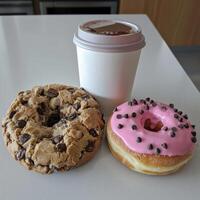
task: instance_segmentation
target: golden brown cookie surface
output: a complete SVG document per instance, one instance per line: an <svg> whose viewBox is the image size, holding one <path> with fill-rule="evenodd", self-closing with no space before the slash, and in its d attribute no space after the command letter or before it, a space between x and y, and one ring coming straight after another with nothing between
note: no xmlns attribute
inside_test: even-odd
<svg viewBox="0 0 200 200"><path fill-rule="evenodd" d="M35 87L31 90L20 92L9 108L3 124L3 134L5 143L9 151L14 158L22 163L28 169L43 173L51 173L55 171L59 171L68 170L84 163L92 158L100 145L103 134L104 122L99 107L99 105L94 98L83 89L55 84L39 87Z"/></svg>

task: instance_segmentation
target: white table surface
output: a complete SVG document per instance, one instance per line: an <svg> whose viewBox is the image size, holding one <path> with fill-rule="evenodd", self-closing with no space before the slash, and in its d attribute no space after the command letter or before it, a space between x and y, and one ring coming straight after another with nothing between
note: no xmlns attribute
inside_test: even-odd
<svg viewBox="0 0 200 200"><path fill-rule="evenodd" d="M34 16L0 17L0 119L4 116L6 110L18 91L31 88L32 86L50 83L62 83L74 85L78 85L78 72L75 47L72 42L73 34L76 30L78 24L91 19L121 19L136 23L140 25L146 38L147 44L142 53L134 86L134 96L139 97L145 97L149 96L157 100L169 103L172 102L179 108L188 114L193 123L197 125L197 133L200 129L199 123L200 115L200 97L199 93L152 24L146 16L142 15L112 15L72 16ZM3 144L2 137L0 137L0 200L38 200L73 199L85 199L89 200L108 199L136 199L165 200L174 199L178 200L195 199L200 199L200 155L199 157L200 149L198 145L193 160L181 171L173 175L163 177L143 175L129 170L112 157L105 143L94 159L87 164L81 167L66 173L57 173L50 175L42 175L28 171L11 158Z"/></svg>

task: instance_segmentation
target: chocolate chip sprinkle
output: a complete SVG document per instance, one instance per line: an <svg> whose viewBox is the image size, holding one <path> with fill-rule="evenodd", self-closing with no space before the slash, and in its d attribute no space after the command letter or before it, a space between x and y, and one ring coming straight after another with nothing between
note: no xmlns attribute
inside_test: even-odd
<svg viewBox="0 0 200 200"><path fill-rule="evenodd" d="M118 128L121 129L124 127L122 124L118 124Z"/></svg>
<svg viewBox="0 0 200 200"><path fill-rule="evenodd" d="M176 112L177 114L178 110L179 109L174 108L174 112Z"/></svg>
<svg viewBox="0 0 200 200"><path fill-rule="evenodd" d="M58 143L56 146L56 147L59 152L63 152L67 150L65 149L67 149L65 144L63 143Z"/></svg>
<svg viewBox="0 0 200 200"><path fill-rule="evenodd" d="M176 133L172 131L170 134L170 135L173 139L176 135Z"/></svg>
<svg viewBox="0 0 200 200"><path fill-rule="evenodd" d="M141 137L137 137L136 141L137 143L141 143L142 142L142 138Z"/></svg>
<svg viewBox="0 0 200 200"><path fill-rule="evenodd" d="M152 104L155 103L154 100L150 100L151 105Z"/></svg>
<svg viewBox="0 0 200 200"><path fill-rule="evenodd" d="M191 133L195 138L196 134L196 131L192 131Z"/></svg>
<svg viewBox="0 0 200 200"><path fill-rule="evenodd" d="M179 118L178 114L174 114L174 118L177 119Z"/></svg>
<svg viewBox="0 0 200 200"><path fill-rule="evenodd" d="M191 125L192 128L195 129L195 125Z"/></svg>
<svg viewBox="0 0 200 200"><path fill-rule="evenodd" d="M118 110L118 108L116 106L114 110L113 111L113 112L117 112Z"/></svg>
<svg viewBox="0 0 200 200"><path fill-rule="evenodd" d="M150 101L150 98L148 97L144 100L149 101Z"/></svg>
<svg viewBox="0 0 200 200"><path fill-rule="evenodd" d="M146 102L143 98L142 100L141 98L140 103L146 104Z"/></svg>
<svg viewBox="0 0 200 200"><path fill-rule="evenodd" d="M192 137L191 140L193 143L196 143L197 141L196 137Z"/></svg>
<svg viewBox="0 0 200 200"><path fill-rule="evenodd" d="M129 106L133 106L133 102L131 101L129 101L128 104Z"/></svg>
<svg viewBox="0 0 200 200"><path fill-rule="evenodd" d="M134 118L135 118L137 114L134 112L130 115Z"/></svg>
<svg viewBox="0 0 200 200"><path fill-rule="evenodd" d="M174 133L175 131L176 133L177 129L176 127L172 127L171 129Z"/></svg>
<svg viewBox="0 0 200 200"><path fill-rule="evenodd" d="M179 124L178 126L181 130L182 128L183 130L184 126L183 124Z"/></svg>
<svg viewBox="0 0 200 200"><path fill-rule="evenodd" d="M158 105L154 102L153 104L152 102L152 106L155 107Z"/></svg>
<svg viewBox="0 0 200 200"><path fill-rule="evenodd" d="M154 147L153 144L149 144L148 147L149 150L153 150Z"/></svg>
<svg viewBox="0 0 200 200"><path fill-rule="evenodd" d="M160 145L165 149L168 149L168 147L167 143L164 143Z"/></svg>
<svg viewBox="0 0 200 200"><path fill-rule="evenodd" d="M174 104L169 104L169 107L174 108Z"/></svg>
<svg viewBox="0 0 200 200"><path fill-rule="evenodd" d="M132 125L132 129L135 130L137 130L137 126L136 125Z"/></svg>
<svg viewBox="0 0 200 200"><path fill-rule="evenodd" d="M142 114L144 113L144 110L140 110L139 113Z"/></svg>
<svg viewBox="0 0 200 200"><path fill-rule="evenodd" d="M19 128L24 128L26 125L26 121L24 120L18 120L16 126Z"/></svg>
<svg viewBox="0 0 200 200"><path fill-rule="evenodd" d="M183 115L183 118L188 119L188 117L185 113L185 115Z"/></svg>
<svg viewBox="0 0 200 200"><path fill-rule="evenodd" d="M130 115L126 114L125 113L124 118L129 118L129 116Z"/></svg>
<svg viewBox="0 0 200 200"><path fill-rule="evenodd" d="M189 128L189 124L187 122L184 126L185 128Z"/></svg>
<svg viewBox="0 0 200 200"><path fill-rule="evenodd" d="M63 138L63 136L62 135L58 135L54 137L53 136L52 142L55 144L59 143Z"/></svg>
<svg viewBox="0 0 200 200"><path fill-rule="evenodd" d="M117 114L116 117L117 119L121 119L122 117L122 115L121 114Z"/></svg>
<svg viewBox="0 0 200 200"><path fill-rule="evenodd" d="M178 114L181 115L182 115L183 112L182 111L178 111Z"/></svg>
<svg viewBox="0 0 200 200"><path fill-rule="evenodd" d="M23 148L19 150L16 154L16 158L17 160L21 160L25 158L25 156L26 150Z"/></svg>
<svg viewBox="0 0 200 200"><path fill-rule="evenodd" d="M156 154L158 154L158 156L161 152L162 151L158 148L156 148Z"/></svg>
<svg viewBox="0 0 200 200"><path fill-rule="evenodd" d="M180 117L179 122L183 122L183 118L181 118Z"/></svg>
<svg viewBox="0 0 200 200"><path fill-rule="evenodd" d="M147 110L151 109L149 107L149 105L146 105L145 109Z"/></svg>
<svg viewBox="0 0 200 200"><path fill-rule="evenodd" d="M164 129L163 127L164 131L168 131L168 127L164 127Z"/></svg>
<svg viewBox="0 0 200 200"><path fill-rule="evenodd" d="M138 105L138 103L136 99L133 99L133 103L134 105Z"/></svg>
<svg viewBox="0 0 200 200"><path fill-rule="evenodd" d="M16 111L11 111L10 115L9 113L9 117L11 120L16 113Z"/></svg>
<svg viewBox="0 0 200 200"><path fill-rule="evenodd" d="M165 106L161 106L161 109L164 111L168 110L167 109L167 107Z"/></svg>
<svg viewBox="0 0 200 200"><path fill-rule="evenodd" d="M20 134L19 139L20 143L23 144L27 142L31 137L28 133L25 133L21 135Z"/></svg>

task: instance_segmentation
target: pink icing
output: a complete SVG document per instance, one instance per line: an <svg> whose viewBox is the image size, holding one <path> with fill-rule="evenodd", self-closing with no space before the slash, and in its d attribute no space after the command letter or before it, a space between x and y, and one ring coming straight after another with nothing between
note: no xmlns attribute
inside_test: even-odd
<svg viewBox="0 0 200 200"><path fill-rule="evenodd" d="M145 104L140 101L136 101L139 103L136 105L131 105L126 102L118 106L116 110L113 114L111 118L111 126L114 133L118 135L128 147L130 149L134 151L139 153L150 154L155 154L159 152L160 155L166 155L171 156L180 155L184 155L188 154L192 152L195 146L196 138L194 135L194 129L189 121L183 117L183 114L175 112L174 109L167 105L162 103L157 103L153 106L149 101L145 101L149 106L149 110ZM151 129L158 121L162 121L163 127L159 131L155 132L148 130L144 128L144 123L146 119L151 119ZM190 126L187 128L180 128L180 124L184 125L187 124ZM137 130L132 130L132 125L137 125ZM143 140L139 143L137 140L139 136ZM136 112L136 117L132 117L132 112ZM118 114L122 115L121 119L116 118ZM171 127L176 127L177 131L173 131ZM171 137L171 132L175 133L175 137ZM167 148L162 147L165 142L167 144ZM148 148L151 143L153 145L153 149ZM123 127L119 129L119 124L123 125ZM126 114L128 114L128 118L123 117ZM169 127L166 132L165 127ZM145 111L141 114L141 110ZM174 115L178 116L178 120ZM182 117L182 121L180 120ZM165 107L166 109L162 108Z"/></svg>

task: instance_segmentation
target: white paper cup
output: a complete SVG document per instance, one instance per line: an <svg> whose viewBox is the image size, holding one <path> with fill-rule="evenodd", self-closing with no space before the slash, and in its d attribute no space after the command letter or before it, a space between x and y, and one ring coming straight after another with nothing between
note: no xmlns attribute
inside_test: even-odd
<svg viewBox="0 0 200 200"><path fill-rule="evenodd" d="M113 108L130 98L131 93L139 59L140 55L141 49L145 44L144 38L139 27L134 24L132 24L125 22L117 22L125 24L132 28L134 32L129 34L117 35L113 36L88 32L85 29L88 25L101 23L104 22L108 24L117 23L115 22L106 20L100 20L96 21L88 22L84 24L79 26L78 33L74 37L74 42L77 47L77 53L79 72L80 86L84 88L89 92L96 97L100 104L104 112L104 114L109 115Z"/></svg>

